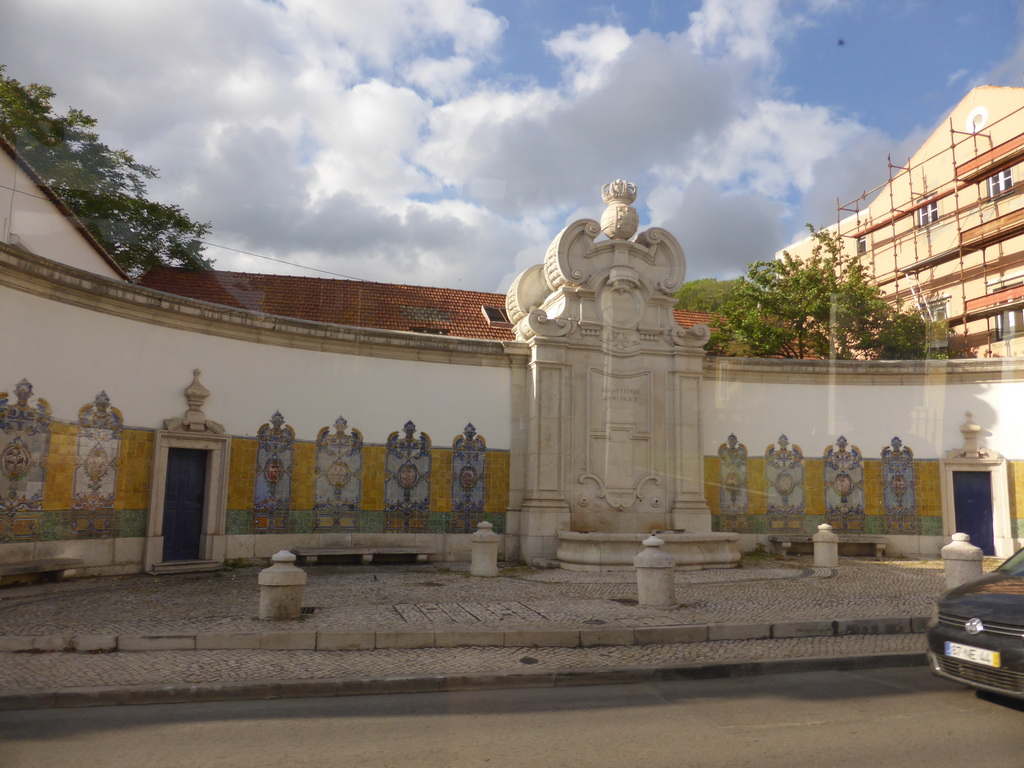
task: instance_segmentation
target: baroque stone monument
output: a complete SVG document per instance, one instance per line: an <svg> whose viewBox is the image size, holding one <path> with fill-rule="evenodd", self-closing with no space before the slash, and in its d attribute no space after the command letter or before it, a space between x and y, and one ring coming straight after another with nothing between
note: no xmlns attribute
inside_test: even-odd
<svg viewBox="0 0 1024 768"><path fill-rule="evenodd" d="M527 462L520 539L525 560L557 558L565 568L594 569L630 568L645 539L655 530L682 567L724 567L738 562L737 535L711 533L711 515L704 499L700 427L700 393L704 345L711 334L705 325L684 329L674 319L675 294L685 278L685 256L676 238L660 227L638 231L635 185L618 179L601 189L607 207L600 222L586 219L569 224L550 244L543 262L519 274L508 291L506 305L518 339L530 345L526 424Z"/></svg>

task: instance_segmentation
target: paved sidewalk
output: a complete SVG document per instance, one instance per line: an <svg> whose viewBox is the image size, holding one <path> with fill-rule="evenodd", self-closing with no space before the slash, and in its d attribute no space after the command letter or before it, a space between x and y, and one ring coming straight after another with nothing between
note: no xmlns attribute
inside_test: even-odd
<svg viewBox="0 0 1024 768"><path fill-rule="evenodd" d="M190 575L109 577L0 589L0 709L141 702L309 695L647 679L654 675L743 674L802 665L866 665L923 663L923 624L944 585L940 561L842 559L837 569L814 568L809 558L745 560L738 569L678 572L676 578L679 607L658 610L637 606L634 573L589 573L511 567L492 579L470 577L466 565L311 566L303 602L308 612L296 621L259 621L258 568Z"/></svg>

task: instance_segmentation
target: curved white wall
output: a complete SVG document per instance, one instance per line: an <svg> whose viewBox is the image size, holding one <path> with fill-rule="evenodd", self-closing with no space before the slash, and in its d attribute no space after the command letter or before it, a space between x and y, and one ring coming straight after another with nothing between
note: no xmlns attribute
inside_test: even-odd
<svg viewBox="0 0 1024 768"><path fill-rule="evenodd" d="M131 427L162 428L166 418L183 416L187 408L183 391L191 382L194 368L202 369L202 382L212 393L203 407L208 418L223 424L229 435L253 435L278 409L301 441L315 439L318 431L341 415L371 443L381 443L410 419L439 446L447 445L471 421L491 448L506 449L510 446L511 375L509 367L439 363L317 351L251 342L171 328L87 309L0 287L0 372L0 391L10 391L21 377L31 381L35 395L49 401L56 419L74 422L79 408L104 389Z"/></svg>
<svg viewBox="0 0 1024 768"><path fill-rule="evenodd" d="M939 459L963 444L960 428L970 411L975 422L983 428L980 443L1003 454L1007 458L1024 458L1024 382L1016 380L1019 362L963 361L940 363L877 364L857 367L860 373L841 375L831 382L828 362L799 366L779 360L773 367L779 371L790 370L789 382L756 380L750 374L768 366L732 360L713 362L703 384L703 455L714 455L730 433L734 433L752 457L760 454L783 433L809 457L819 456L841 435L859 447L865 457L876 457L895 435L913 450L916 459ZM987 370L974 381L962 381L961 371L973 367Z"/></svg>

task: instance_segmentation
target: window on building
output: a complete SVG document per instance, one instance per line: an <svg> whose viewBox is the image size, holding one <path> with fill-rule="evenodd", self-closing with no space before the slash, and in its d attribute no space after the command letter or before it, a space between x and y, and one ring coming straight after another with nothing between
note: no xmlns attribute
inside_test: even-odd
<svg viewBox="0 0 1024 768"><path fill-rule="evenodd" d="M1024 335L1024 308L1015 308L1017 309L1007 310L996 316L996 321L995 336L996 340L1001 340L1013 338Z"/></svg>
<svg viewBox="0 0 1024 768"><path fill-rule="evenodd" d="M488 305L482 305L482 311L484 316L490 325L511 325L510 319L505 308Z"/></svg>
<svg viewBox="0 0 1024 768"><path fill-rule="evenodd" d="M1005 169L987 179L989 197L996 197L1006 192L1013 186L1012 169Z"/></svg>
<svg viewBox="0 0 1024 768"><path fill-rule="evenodd" d="M949 339L948 308L949 297L943 296L924 300L923 306L923 314L926 325L927 336L930 348L947 348Z"/></svg>
<svg viewBox="0 0 1024 768"><path fill-rule="evenodd" d="M925 227L937 221L939 217L938 204L936 200L923 205L917 211L917 227Z"/></svg>
<svg viewBox="0 0 1024 768"><path fill-rule="evenodd" d="M864 255L867 251L867 236L863 236L857 239L857 255Z"/></svg>

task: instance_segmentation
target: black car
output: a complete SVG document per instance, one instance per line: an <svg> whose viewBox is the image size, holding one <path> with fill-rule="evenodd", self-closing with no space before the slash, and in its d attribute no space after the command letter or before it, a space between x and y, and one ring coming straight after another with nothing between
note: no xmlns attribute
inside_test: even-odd
<svg viewBox="0 0 1024 768"><path fill-rule="evenodd" d="M1024 699L1024 548L1011 557L994 571L976 580L948 591L938 600L937 609L927 632L929 662L937 675L980 689Z"/></svg>

